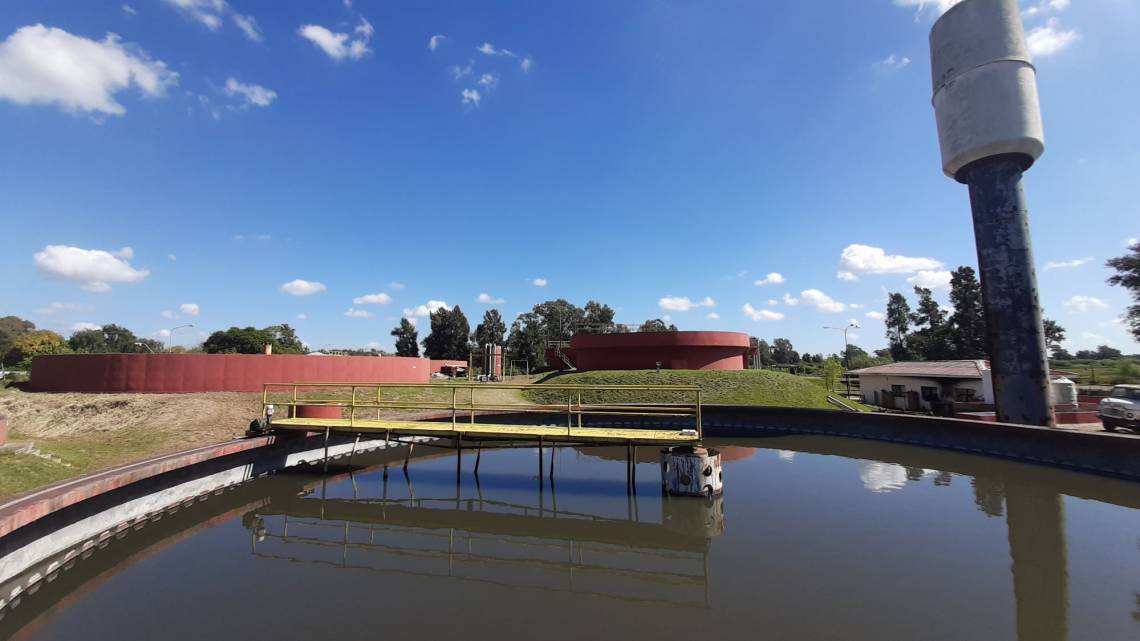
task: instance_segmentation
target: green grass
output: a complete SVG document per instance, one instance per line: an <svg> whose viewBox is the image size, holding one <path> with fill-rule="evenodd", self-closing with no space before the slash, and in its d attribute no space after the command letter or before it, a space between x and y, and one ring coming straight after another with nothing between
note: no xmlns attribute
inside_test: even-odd
<svg viewBox="0 0 1140 641"><path fill-rule="evenodd" d="M1080 385L1109 385L1127 383L1136 384L1140 383L1140 359L1124 358L1096 361L1092 360L1052 360L1050 364L1051 368L1074 373L1077 378L1076 382Z"/></svg>
<svg viewBox="0 0 1140 641"><path fill-rule="evenodd" d="M596 371L562 374L543 379L545 384L622 385L696 385L702 388L702 403L837 409L826 401L827 392L819 379L803 377L767 370L719 371L675 370L633 370L629 371ZM692 395L671 395L658 393L613 391L583 394L583 402L679 402L692 401ZM566 399L565 391L533 389L522 393L527 400L538 403L563 403ZM853 406L866 409L862 404L851 402Z"/></svg>
<svg viewBox="0 0 1140 641"><path fill-rule="evenodd" d="M76 474L75 470L60 464L34 456L7 451L0 453L0 497L23 492L68 478Z"/></svg>

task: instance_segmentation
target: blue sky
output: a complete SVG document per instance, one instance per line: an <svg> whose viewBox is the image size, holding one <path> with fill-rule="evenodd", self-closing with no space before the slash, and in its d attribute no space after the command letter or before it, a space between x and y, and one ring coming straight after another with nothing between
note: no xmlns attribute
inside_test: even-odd
<svg viewBox="0 0 1140 641"><path fill-rule="evenodd" d="M548 298L607 301L629 324L667 315L683 329L723 329L790 338L800 351L837 351L842 339L821 327L859 321L858 345L883 347L884 291L910 291L910 280L939 284L945 270L976 262L966 189L941 175L930 93L927 34L943 3L894 0L787 2L445 2L190 0L7 0L0 15L0 272L0 315L15 314L65 334L84 323L121 323L149 336L191 322L173 341L187 344L218 328L290 322L311 346L392 346L389 329L433 300L461 306L473 323L492 305L509 318ZM1035 0L1023 3L1038 70L1048 149L1026 178L1043 306L1068 330L1071 350L1108 343L1131 353L1140 350L1116 321L1128 302L1127 292L1106 286L1103 263L1140 235L1135 176L1140 168L1135 62L1140 59L1140 8L1135 0Z"/></svg>

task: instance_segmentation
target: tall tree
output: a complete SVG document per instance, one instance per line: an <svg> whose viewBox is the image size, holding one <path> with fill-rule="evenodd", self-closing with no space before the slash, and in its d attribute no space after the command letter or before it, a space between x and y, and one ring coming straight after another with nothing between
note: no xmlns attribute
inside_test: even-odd
<svg viewBox="0 0 1140 641"><path fill-rule="evenodd" d="M546 341L567 341L572 338L576 330L583 322L585 318L585 311L564 299L551 300L535 305L533 311L540 320L543 336Z"/></svg>
<svg viewBox="0 0 1140 641"><path fill-rule="evenodd" d="M961 359L975 359L986 358L988 351L986 341L986 325L981 286L976 276L974 269L968 266L961 266L952 273L950 287L950 299L955 311L950 319L951 329L951 339L954 357Z"/></svg>
<svg viewBox="0 0 1140 641"><path fill-rule="evenodd" d="M543 336L541 319L535 312L529 312L519 316L512 324L507 340L506 349L509 359L525 361L532 370L546 365L545 352L545 340Z"/></svg>
<svg viewBox="0 0 1140 641"><path fill-rule="evenodd" d="M1052 353L1054 359L1062 359L1058 354L1065 351L1061 345L1065 339L1066 330L1055 321L1047 318L1043 320L1043 324L1046 346Z"/></svg>
<svg viewBox="0 0 1140 641"><path fill-rule="evenodd" d="M66 341L58 334L49 330L32 330L16 336L3 360L25 370L30 370L32 360L35 356L67 353L71 351Z"/></svg>
<svg viewBox="0 0 1140 641"><path fill-rule="evenodd" d="M499 311L496 309L490 309L485 312L481 323L477 325L473 338L477 345L481 348L487 345L502 345L504 336L507 329Z"/></svg>
<svg viewBox="0 0 1140 641"><path fill-rule="evenodd" d="M614 322L615 312L611 307L593 300L587 302L584 311L584 321L585 325L581 333L604 334L613 333L617 327Z"/></svg>
<svg viewBox="0 0 1140 641"><path fill-rule="evenodd" d="M756 345L757 353L759 357L761 367L770 367L775 362L773 356L772 348L766 340L762 339L758 339Z"/></svg>
<svg viewBox="0 0 1140 641"><path fill-rule="evenodd" d="M913 355L908 344L908 334L910 326L911 309L908 302L902 293L891 293L888 299L885 322L886 328L886 336L889 341L890 356L897 361L905 361L913 359Z"/></svg>
<svg viewBox="0 0 1140 641"><path fill-rule="evenodd" d="M266 327L264 331L268 333L270 342L273 345L274 353L285 354L302 354L308 351L291 326L288 323Z"/></svg>
<svg viewBox="0 0 1140 641"><path fill-rule="evenodd" d="M1105 265L1117 271L1106 280L1109 284L1123 287L1129 291L1135 304L1131 305L1127 310L1124 319L1129 325L1130 331L1135 339L1140 342L1140 241L1130 245L1129 254L1107 260Z"/></svg>
<svg viewBox="0 0 1140 641"><path fill-rule="evenodd" d="M470 354L468 339L470 328L468 321L458 305L449 310L445 307L441 307L430 313L431 333L423 342L425 355L434 359L443 359L466 360Z"/></svg>
<svg viewBox="0 0 1140 641"><path fill-rule="evenodd" d="M71 350L78 353L131 353L158 352L163 350L163 344L158 340L139 337L127 328L114 324L108 324L96 329L80 330L73 333L68 342Z"/></svg>
<svg viewBox="0 0 1140 641"><path fill-rule="evenodd" d="M250 326L244 328L232 327L226 330L221 330L211 333L203 343L203 348L206 353L256 354L262 353L266 344L272 344L272 336L265 329L258 329Z"/></svg>
<svg viewBox="0 0 1140 641"><path fill-rule="evenodd" d="M679 329L673 324L666 324L665 320L657 319L648 319L638 327L638 332L675 332Z"/></svg>
<svg viewBox="0 0 1140 641"><path fill-rule="evenodd" d="M915 356L925 360L937 360L953 357L953 349L949 342L949 331L946 318L946 313L933 297L932 289L915 286L914 291L918 299L917 310L909 317L917 330L910 335L909 343Z"/></svg>
<svg viewBox="0 0 1140 641"><path fill-rule="evenodd" d="M785 338L777 338L773 341L772 352L772 356L775 363L780 364L792 364L797 363L800 359L799 355L793 347L791 341Z"/></svg>
<svg viewBox="0 0 1140 641"><path fill-rule="evenodd" d="M395 347L397 356L410 357L419 357L418 333L415 327L408 318L402 318L399 325L390 332L390 335L396 338Z"/></svg>
<svg viewBox="0 0 1140 641"><path fill-rule="evenodd" d="M4 356L11 347L15 339L19 336L35 329L35 323L15 316L7 316L0 318L0 356Z"/></svg>

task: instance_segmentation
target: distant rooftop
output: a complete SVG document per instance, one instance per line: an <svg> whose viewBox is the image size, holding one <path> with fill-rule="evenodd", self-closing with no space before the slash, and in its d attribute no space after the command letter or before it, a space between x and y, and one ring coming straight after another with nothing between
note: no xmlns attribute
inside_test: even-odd
<svg viewBox="0 0 1140 641"><path fill-rule="evenodd" d="M983 369L990 369L985 360L946 360L944 361L927 361L897 362L850 371L849 374L865 375L917 376L939 378L981 378Z"/></svg>

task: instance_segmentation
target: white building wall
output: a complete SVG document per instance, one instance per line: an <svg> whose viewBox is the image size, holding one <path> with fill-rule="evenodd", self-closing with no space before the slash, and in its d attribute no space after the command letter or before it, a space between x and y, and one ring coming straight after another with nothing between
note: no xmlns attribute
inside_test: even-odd
<svg viewBox="0 0 1140 641"><path fill-rule="evenodd" d="M988 388L983 378L971 379L940 379L910 376L894 376L878 374L862 374L860 378L860 388L864 403L875 404L875 391L881 392L879 405L883 405L881 397L884 389L889 393L893 385L903 385L906 392L914 392L920 394L920 406L924 409L931 409L930 403L921 397L921 388L925 386L938 388L940 395L944 384L952 385L954 389L968 388L974 390L974 402L992 402L992 389ZM896 398L895 408L906 409L906 398ZM956 400L952 397L945 400Z"/></svg>

